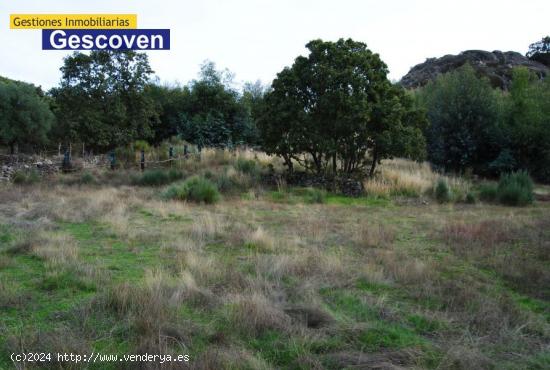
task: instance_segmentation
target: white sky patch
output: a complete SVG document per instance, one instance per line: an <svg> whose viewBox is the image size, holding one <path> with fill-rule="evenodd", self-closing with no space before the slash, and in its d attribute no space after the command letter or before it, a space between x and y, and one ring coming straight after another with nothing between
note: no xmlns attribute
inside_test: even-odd
<svg viewBox="0 0 550 370"><path fill-rule="evenodd" d="M62 60L68 51L41 51L41 30L9 30L9 13L137 13L139 28L171 28L171 51L148 51L151 65L162 82L176 82L185 83L196 77L200 64L207 59L214 61L219 68L227 68L234 72L238 82L259 80L269 84L281 69L292 64L295 57L306 52L304 45L312 39L336 40L341 37L365 42L372 51L379 53L390 69L390 79L399 80L412 67L428 58L473 49L526 52L529 44L550 34L550 0L528 0L521 2L487 0L441 1L431 0L339 0L203 0L199 1L143 0L102 0L86 1L64 0L23 0L0 2L0 16L4 23L0 29L0 38L3 49L0 61L0 75L37 84L49 89L59 83Z"/></svg>

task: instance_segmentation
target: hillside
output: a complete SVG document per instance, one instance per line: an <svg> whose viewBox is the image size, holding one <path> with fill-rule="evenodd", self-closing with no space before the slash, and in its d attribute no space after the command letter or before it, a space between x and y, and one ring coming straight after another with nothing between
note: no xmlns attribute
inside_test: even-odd
<svg viewBox="0 0 550 370"><path fill-rule="evenodd" d="M456 55L448 55L438 58L429 58L426 61L415 66L401 79L400 84L406 88L415 88L423 86L441 74L455 70L468 62L479 75L488 78L492 85L499 88L506 89L510 86L513 68L518 67L525 67L539 76L543 77L549 74L550 70L548 67L541 63L531 60L517 52L509 51L505 52L497 51L490 52L481 50L469 50Z"/></svg>

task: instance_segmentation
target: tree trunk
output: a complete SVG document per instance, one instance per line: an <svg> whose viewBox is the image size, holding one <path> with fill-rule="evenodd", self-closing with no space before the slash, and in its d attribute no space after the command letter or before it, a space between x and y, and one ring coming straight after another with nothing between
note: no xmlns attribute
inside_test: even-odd
<svg viewBox="0 0 550 370"><path fill-rule="evenodd" d="M369 177L373 177L376 165L378 158L378 154L375 150L373 153L373 158L369 174Z"/></svg>
<svg viewBox="0 0 550 370"><path fill-rule="evenodd" d="M293 167L292 158L290 156L284 155L283 156L285 163L285 164L288 168L288 171L291 175L293 172Z"/></svg>
<svg viewBox="0 0 550 370"><path fill-rule="evenodd" d="M336 153L334 153L332 157L333 171L333 175L336 176L337 172L337 166Z"/></svg>

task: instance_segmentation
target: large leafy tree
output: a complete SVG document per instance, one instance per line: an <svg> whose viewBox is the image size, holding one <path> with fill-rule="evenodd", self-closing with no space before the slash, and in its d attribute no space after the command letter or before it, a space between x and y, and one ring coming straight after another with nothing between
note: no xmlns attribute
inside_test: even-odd
<svg viewBox="0 0 550 370"><path fill-rule="evenodd" d="M272 90L266 94L259 123L264 150L281 156L291 171L295 160L317 173L340 172L348 174L369 168L372 176L376 165L381 159L397 155L405 155L419 159L423 153L422 127L426 121L421 112L414 107L411 100L400 87L393 86L387 78L388 69L378 55L369 50L365 43L341 39L336 42L312 41L305 46L311 51L307 57L299 56L292 66L281 71L273 82Z"/></svg>
<svg viewBox="0 0 550 370"><path fill-rule="evenodd" d="M469 168L481 172L487 171L489 163L497 158L502 148L503 132L499 124L499 91L493 89L488 81L478 78L471 66L466 65L457 70L440 76L434 81L428 84L419 94L420 99L426 107L430 125L426 131L428 156L429 160L438 167L448 171L461 172Z"/></svg>
<svg viewBox="0 0 550 370"><path fill-rule="evenodd" d="M526 56L531 59L537 61L546 65L550 67L550 36L545 36L541 40L530 45Z"/></svg>
<svg viewBox="0 0 550 370"><path fill-rule="evenodd" d="M89 147L102 150L125 144L137 139L146 139L152 136L151 126L156 117L152 104L143 92L152 72L146 54L129 51L120 52L106 51L92 51L89 55L77 52L65 59L62 68L62 78L60 87L51 90L51 94L55 99L55 109L59 124L55 135L61 140L67 142L80 141Z"/></svg>
<svg viewBox="0 0 550 370"><path fill-rule="evenodd" d="M47 143L47 135L54 120L49 104L44 96L41 89L26 83L13 81L2 78L0 81L0 142L9 146L12 154L16 146L36 147Z"/></svg>

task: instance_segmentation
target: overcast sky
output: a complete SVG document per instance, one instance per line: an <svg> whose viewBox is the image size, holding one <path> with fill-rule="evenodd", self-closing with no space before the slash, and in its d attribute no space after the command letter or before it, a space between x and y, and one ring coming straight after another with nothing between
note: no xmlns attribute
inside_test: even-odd
<svg viewBox="0 0 550 370"><path fill-rule="evenodd" d="M335 40L349 37L366 43L370 49L380 54L389 67L391 80L399 80L413 66L430 57L436 57L469 49L497 50L526 52L529 44L550 33L550 0L507 1L503 0L464 0L460 1L432 0L335 0L331 1L321 0L172 0L4 0L0 4L3 25L0 29L0 39L3 49L0 58L0 75L30 82L49 88L59 83L62 58L68 54L64 51L41 51L41 30L9 30L9 13L137 13L139 28L171 28L171 51L148 51L151 65L162 82L176 82L185 83L196 77L200 65L206 58L213 61L220 67L234 71L236 82L260 80L268 84L284 66L291 65L295 57L306 52L304 45L311 39Z"/></svg>

